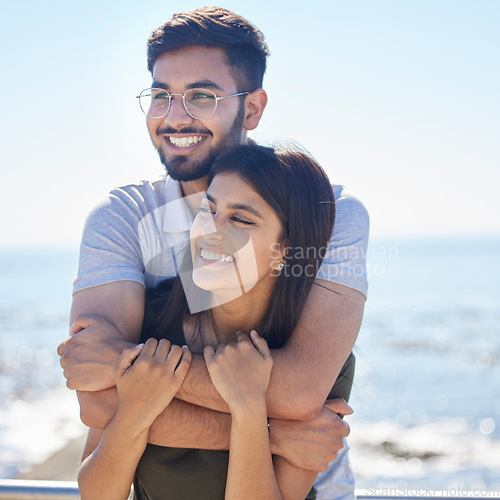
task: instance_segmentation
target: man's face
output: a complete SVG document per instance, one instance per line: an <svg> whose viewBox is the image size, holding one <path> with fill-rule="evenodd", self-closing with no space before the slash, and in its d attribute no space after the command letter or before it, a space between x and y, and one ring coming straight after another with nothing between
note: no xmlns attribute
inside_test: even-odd
<svg viewBox="0 0 500 500"><path fill-rule="evenodd" d="M172 99L169 111L164 118L147 118L147 124L151 139L171 177L180 181L192 181L206 176L214 159L228 147L243 142L243 123L245 109L240 97L233 97L218 101L216 113L209 119L195 119L186 112L180 95ZM172 93L182 93L191 88L204 88L212 90L218 96L230 95L246 89L239 89L227 63L223 49L197 46L191 46L172 52L164 53L157 58L153 70L153 87L161 87Z"/></svg>

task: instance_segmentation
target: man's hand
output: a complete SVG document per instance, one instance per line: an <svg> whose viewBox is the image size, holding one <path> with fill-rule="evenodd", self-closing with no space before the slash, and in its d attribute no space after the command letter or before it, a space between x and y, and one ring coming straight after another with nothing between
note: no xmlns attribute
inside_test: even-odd
<svg viewBox="0 0 500 500"><path fill-rule="evenodd" d="M351 407L342 399L333 399L326 402L317 418L312 421L302 421L275 419L271 419L270 424L271 446L273 453L281 456L297 467L317 472L325 471L329 463L335 459L338 452L343 446L343 439L349 435L350 430L349 425L338 415L348 415L353 413Z"/></svg>
<svg viewBox="0 0 500 500"><path fill-rule="evenodd" d="M126 341L117 328L107 321L96 316L79 315L75 320L70 329L70 336L59 345L57 351L61 358L60 362L64 375L67 380L66 384L68 388L80 391L99 391L115 386L114 369L124 349L136 345Z"/></svg>

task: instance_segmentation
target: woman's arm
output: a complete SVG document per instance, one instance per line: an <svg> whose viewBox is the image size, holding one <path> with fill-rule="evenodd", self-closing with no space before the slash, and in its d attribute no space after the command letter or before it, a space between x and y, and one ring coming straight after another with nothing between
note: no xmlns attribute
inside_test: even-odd
<svg viewBox="0 0 500 500"><path fill-rule="evenodd" d="M177 346L173 346L166 340L149 339L144 346L140 345L124 351L115 370L115 377L119 400L118 408L115 415L104 431L91 430L85 447L83 461L79 472L78 481L82 500L89 499L104 498L111 500L124 500L128 498L137 465L146 447L149 429L155 419L172 400L187 372L190 361L190 352Z"/></svg>
<svg viewBox="0 0 500 500"><path fill-rule="evenodd" d="M293 466L282 457L271 455L267 426L265 400L262 404L252 405L246 409L241 407L232 414L232 420L228 477L226 489L226 500L251 500L256 498L274 500L304 500L311 489L318 473Z"/></svg>
<svg viewBox="0 0 500 500"><path fill-rule="evenodd" d="M84 453L84 459L81 465L78 476L78 482L82 500L104 498L111 500L124 500L128 498L136 469L147 443L148 428L140 429L135 422L127 421L126 415L117 414L104 431L90 429Z"/></svg>
<svg viewBox="0 0 500 500"><path fill-rule="evenodd" d="M283 484L288 496L282 495L281 485L291 478L290 469L278 461L278 475L274 470L267 424L266 394L272 367L272 358L266 341L253 330L250 338L244 334L239 334L237 344L219 345L216 351L211 347L205 348L204 354L211 378L215 386L230 408L232 420L229 455L229 465L225 500L252 500L256 498L274 500L285 498L303 500L313 485L316 473L295 468L298 473L294 480L293 487Z"/></svg>

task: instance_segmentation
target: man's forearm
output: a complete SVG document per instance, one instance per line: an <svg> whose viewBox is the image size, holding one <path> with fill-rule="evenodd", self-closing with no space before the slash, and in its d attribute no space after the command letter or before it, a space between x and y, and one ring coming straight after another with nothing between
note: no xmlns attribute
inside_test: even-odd
<svg viewBox="0 0 500 500"><path fill-rule="evenodd" d="M181 400L174 399L164 411L157 418L150 429L148 442L155 445L171 447L219 450L229 450L231 419L230 415L187 403Z"/></svg>
<svg viewBox="0 0 500 500"><path fill-rule="evenodd" d="M286 381L290 374L292 364L290 361L293 357L293 353L284 348L279 350L271 350L273 358L273 374L271 381L274 387L274 394L267 396L268 415L274 418L283 418L297 420L310 420L316 415L313 409L305 415L299 411L300 407L298 403L300 395L291 391L287 391L279 379ZM176 397L184 402L220 413L229 414L229 408L212 383L202 355L193 355L190 369ZM317 412L321 409L323 403L318 401ZM297 362L292 365L297 367ZM311 382L306 379L307 384Z"/></svg>
<svg viewBox="0 0 500 500"><path fill-rule="evenodd" d="M334 400L330 409L323 409L318 418L313 422L299 422L291 420L271 419L271 452L283 457L298 467L320 472L333 459L336 453L342 446L342 438L348 435L349 429L346 423L338 417L336 413L347 414L351 411L342 400ZM210 410L174 399L153 423L148 436L148 442L159 446L185 448L223 450L229 450L231 426L231 415ZM81 413L85 423L101 429L105 428L116 412L118 398L116 389L112 388L105 391L78 393L82 409Z"/></svg>
<svg viewBox="0 0 500 500"><path fill-rule="evenodd" d="M165 409L154 422L150 430L148 442L161 446L170 447L208 449L229 449L230 423L230 415L190 404L175 398ZM104 391L94 392L79 392L78 397L81 409L81 418L85 425L98 429L104 429L114 416L118 403L118 397L116 387Z"/></svg>
<svg viewBox="0 0 500 500"><path fill-rule="evenodd" d="M328 283L324 286L313 286L310 292L298 325L285 347L272 353L274 362L269 388L266 395L268 414L272 417L285 419L310 420L317 416L341 368L353 346L361 323L364 305L364 298L360 293L346 287ZM177 397L188 403L221 412L228 412L227 406L212 384L202 356L195 356ZM94 419L92 410L88 418ZM109 422L113 415L108 415Z"/></svg>
<svg viewBox="0 0 500 500"><path fill-rule="evenodd" d="M268 416L279 419L312 420L320 410L326 397L327 390L323 399L317 399L317 406L308 406L308 402L301 401L301 392L287 391L282 381L289 380L291 367L301 366L299 361L291 363L294 353L284 348L279 350L271 350L273 358L273 372L271 380L274 389L268 390L267 400ZM176 397L184 402L225 414L229 414L229 408L217 391L212 383L208 373L204 359L201 355L194 355L192 361L190 369ZM307 385L302 394L307 395L311 380L304 376L304 381Z"/></svg>
<svg viewBox="0 0 500 500"><path fill-rule="evenodd" d="M184 402L227 414L229 414L229 409L226 403L217 391L210 378L203 355L195 354L192 358L191 366L175 398L183 400Z"/></svg>

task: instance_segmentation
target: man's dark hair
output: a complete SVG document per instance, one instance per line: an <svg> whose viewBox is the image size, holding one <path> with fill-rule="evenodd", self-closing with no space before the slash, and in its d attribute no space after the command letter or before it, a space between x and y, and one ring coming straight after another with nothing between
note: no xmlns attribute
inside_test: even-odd
<svg viewBox="0 0 500 500"><path fill-rule="evenodd" d="M154 30L148 40L147 48L148 70L152 73L155 62L158 56L165 52L177 50L189 46L217 47L223 49L234 76L240 87L238 91L253 91L262 87L263 78L266 68L266 59L269 53L263 34L247 20L228 10L218 7L204 7L190 12L174 14L172 18L162 26Z"/></svg>

